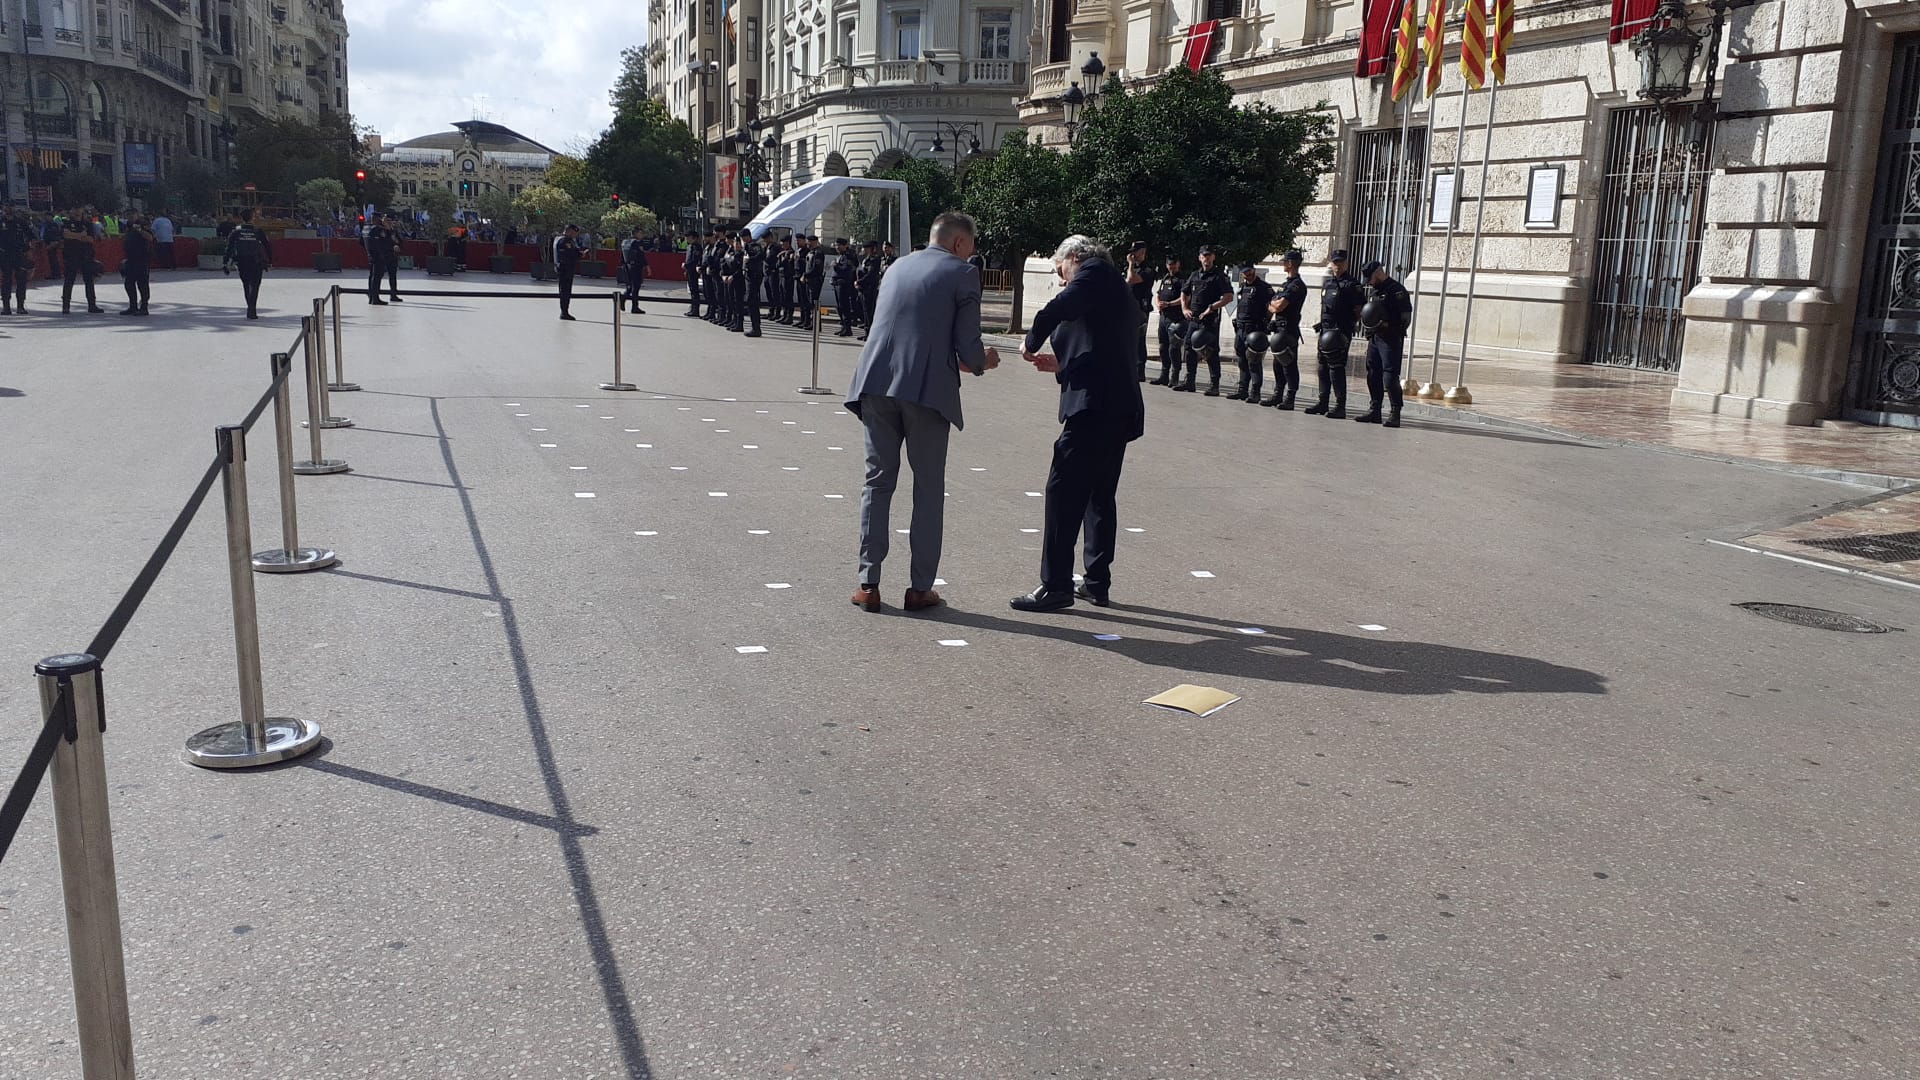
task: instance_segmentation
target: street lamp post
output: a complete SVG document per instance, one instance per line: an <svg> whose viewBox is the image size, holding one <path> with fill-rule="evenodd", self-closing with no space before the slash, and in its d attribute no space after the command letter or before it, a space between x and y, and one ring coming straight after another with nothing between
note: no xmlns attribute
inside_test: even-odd
<svg viewBox="0 0 1920 1080"><path fill-rule="evenodd" d="M981 151L981 143L977 135L982 125L977 121L953 122L938 119L935 123L939 129L936 133L930 149L933 154L945 153L945 148L942 138L943 134L951 135L954 141L953 150L954 171L958 171L963 137L966 142L969 153L976 154Z"/></svg>
<svg viewBox="0 0 1920 1080"><path fill-rule="evenodd" d="M1072 145L1078 129L1080 112L1087 102L1087 96L1082 90L1078 82L1072 82L1064 95L1059 99L1062 106L1064 126L1066 130L1068 144Z"/></svg>
<svg viewBox="0 0 1920 1080"><path fill-rule="evenodd" d="M767 161L768 181L771 188L766 195L770 203L778 194L778 172L780 141L775 133L769 132L761 144Z"/></svg>
<svg viewBox="0 0 1920 1080"><path fill-rule="evenodd" d="M690 96L688 109L690 127L698 120L698 126L693 126L693 133L699 144L699 156L700 174L698 191L696 197L700 234L704 235L707 230L707 218L706 185L708 150L705 128L704 90L707 76L717 68L717 62L699 60L697 56L690 59L687 65Z"/></svg>

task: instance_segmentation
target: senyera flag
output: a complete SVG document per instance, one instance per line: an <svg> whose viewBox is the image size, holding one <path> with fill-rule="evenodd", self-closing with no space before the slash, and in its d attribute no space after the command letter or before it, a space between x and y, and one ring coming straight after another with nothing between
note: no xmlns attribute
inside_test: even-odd
<svg viewBox="0 0 1920 1080"><path fill-rule="evenodd" d="M1425 93L1430 100L1439 90L1442 82L1442 57L1447 0L1430 0L1424 30Z"/></svg>
<svg viewBox="0 0 1920 1080"><path fill-rule="evenodd" d="M1493 20L1488 40L1487 57L1489 71L1496 83L1503 84L1507 81L1507 57L1511 49L1514 33L1514 0L1494 0Z"/></svg>
<svg viewBox="0 0 1920 1080"><path fill-rule="evenodd" d="M1415 0L1401 0L1398 28L1395 38L1395 64L1391 91L1392 99L1399 102L1412 87L1414 79L1416 31L1413 8Z"/></svg>
<svg viewBox="0 0 1920 1080"><path fill-rule="evenodd" d="M1465 0L1465 14L1460 63L1462 77L1470 89L1479 89L1484 85L1486 69L1486 16L1482 0Z"/></svg>

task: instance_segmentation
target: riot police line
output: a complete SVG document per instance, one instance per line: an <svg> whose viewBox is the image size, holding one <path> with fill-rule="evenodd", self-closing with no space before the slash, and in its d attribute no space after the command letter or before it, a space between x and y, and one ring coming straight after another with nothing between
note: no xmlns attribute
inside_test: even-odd
<svg viewBox="0 0 1920 1080"><path fill-rule="evenodd" d="M771 322L810 331L819 314L827 278L831 274L838 320L837 337L863 337L878 301L881 280L898 255L892 242L867 240L857 255L847 239L836 239L830 252L820 237L799 233L770 240L755 239L745 231L713 231L688 235L684 266L691 302L685 316L703 319L749 338L761 336L762 308Z"/></svg>
<svg viewBox="0 0 1920 1080"><path fill-rule="evenodd" d="M1261 278L1253 263L1240 264L1237 286L1217 264L1220 250L1210 244L1199 249L1199 269L1186 273L1180 254L1168 253L1161 276L1151 277L1145 242L1135 241L1128 257L1128 282L1142 313L1137 360L1138 380L1148 382L1147 315L1158 315L1159 376L1149 382L1180 392L1197 393L1198 368L1204 363L1209 381L1203 396L1221 397L1223 310L1235 303L1231 341L1239 378L1237 390L1225 398L1286 411L1294 410L1301 385L1299 353L1306 328L1314 333L1318 399L1304 413L1345 419L1348 371L1356 332L1364 336L1369 408L1354 420L1398 428L1402 406L1401 370L1412 307L1410 295L1380 262L1369 262L1357 277L1348 270L1348 252L1330 251L1321 288L1318 320L1307 326L1308 290L1299 273L1304 255L1291 249L1280 260L1285 279L1276 286ZM1260 397L1270 353L1274 381L1271 396Z"/></svg>

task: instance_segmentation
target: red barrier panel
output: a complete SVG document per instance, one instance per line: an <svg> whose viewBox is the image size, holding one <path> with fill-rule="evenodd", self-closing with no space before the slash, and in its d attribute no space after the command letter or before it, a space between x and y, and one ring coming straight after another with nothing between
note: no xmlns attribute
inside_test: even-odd
<svg viewBox="0 0 1920 1080"><path fill-rule="evenodd" d="M275 267L288 270L307 269L312 268L312 256L323 251L329 244L331 252L341 258L343 268L365 271L368 266L365 250L359 240L339 238L328 241L317 239L282 239L272 241Z"/></svg>

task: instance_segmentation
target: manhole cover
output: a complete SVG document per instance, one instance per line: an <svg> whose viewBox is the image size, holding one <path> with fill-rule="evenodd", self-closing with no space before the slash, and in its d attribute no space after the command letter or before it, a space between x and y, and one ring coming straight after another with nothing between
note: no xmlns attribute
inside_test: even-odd
<svg viewBox="0 0 1920 1080"><path fill-rule="evenodd" d="M1803 546L1849 555L1882 563L1892 563L1920 560L1920 530L1886 534L1876 534L1798 541Z"/></svg>
<svg viewBox="0 0 1920 1080"><path fill-rule="evenodd" d="M1799 626L1843 632L1877 634L1899 629L1840 612L1797 605L1760 602L1746 602L1733 605L1765 617Z"/></svg>

